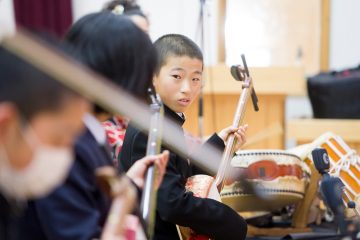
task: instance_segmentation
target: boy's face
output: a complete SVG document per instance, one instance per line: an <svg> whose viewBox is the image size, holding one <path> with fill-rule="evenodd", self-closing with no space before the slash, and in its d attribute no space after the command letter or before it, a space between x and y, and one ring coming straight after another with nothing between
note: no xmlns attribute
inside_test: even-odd
<svg viewBox="0 0 360 240"><path fill-rule="evenodd" d="M83 127L82 122L83 114L89 110L89 104L86 100L79 97L74 97L71 102L66 100L56 111L42 111L35 114L26 122L22 120L15 106L10 103L0 103L0 193L11 198L23 200L31 198L35 198L44 196L50 192L64 180L74 160L72 145L77 135L81 132Z"/></svg>
<svg viewBox="0 0 360 240"><path fill-rule="evenodd" d="M0 145L5 148L11 164L13 168L19 170L27 167L31 162L33 155L33 147L31 147L26 139L35 140L49 146L71 148L77 136L83 129L82 119L84 114L89 111L90 105L88 101L79 97L74 97L71 101L67 101L57 112L41 112L35 115L28 124L28 126L21 126L21 121L16 109L12 105L0 103ZM36 139L33 138L35 134Z"/></svg>
<svg viewBox="0 0 360 240"><path fill-rule="evenodd" d="M203 62L196 58L192 58L185 56L172 56L167 58L166 64L161 67L159 74L154 76L153 83L155 88L165 105L174 111L180 113L186 110L196 98L199 94L202 86L202 76Z"/></svg>

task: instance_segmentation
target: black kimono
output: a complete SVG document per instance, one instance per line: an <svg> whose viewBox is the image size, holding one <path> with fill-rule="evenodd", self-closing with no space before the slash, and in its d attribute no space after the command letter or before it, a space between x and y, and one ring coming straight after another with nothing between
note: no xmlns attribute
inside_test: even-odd
<svg viewBox="0 0 360 240"><path fill-rule="evenodd" d="M21 217L23 213L24 209L26 205L26 202L16 200L5 197L0 191L0 240L19 240L19 217Z"/></svg>
<svg viewBox="0 0 360 240"><path fill-rule="evenodd" d="M109 198L98 186L96 180L95 172L97 168L105 166L113 166L112 160L106 151L105 139L105 132L99 122L93 117L88 116L85 122L87 129L79 138L76 142L75 147L75 161L65 182L49 195L43 198L28 203L28 208L20 222L20 239L33 239L40 240L44 239L59 240L88 240L100 237L111 203Z"/></svg>
<svg viewBox="0 0 360 240"><path fill-rule="evenodd" d="M228 240L238 240L245 239L247 230L247 225L243 218L229 207L217 201L210 199L205 199L194 197L192 193L185 191L185 185L187 178L197 173L187 160L182 158L171 151L169 161L163 181L158 191L157 214L156 212L155 240L166 240L179 239L176 227L176 224L189 227L198 233L205 234L217 240L221 239ZM147 136L134 127L130 124L127 130L122 150L120 154L120 165L126 172L135 161L141 158L146 154ZM176 121L181 129L185 120L176 113L165 106L165 115ZM211 144L224 149L224 142L215 134L207 141ZM185 137L183 141L185 145Z"/></svg>

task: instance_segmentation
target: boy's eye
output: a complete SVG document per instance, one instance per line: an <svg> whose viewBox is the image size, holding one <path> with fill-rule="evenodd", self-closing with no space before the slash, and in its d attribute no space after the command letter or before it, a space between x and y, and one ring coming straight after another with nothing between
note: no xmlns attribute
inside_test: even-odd
<svg viewBox="0 0 360 240"><path fill-rule="evenodd" d="M196 81L201 81L200 78L193 78L193 81L198 82Z"/></svg>
<svg viewBox="0 0 360 240"><path fill-rule="evenodd" d="M181 79L181 76L179 75L174 74L174 75L171 76L174 77L176 79Z"/></svg>

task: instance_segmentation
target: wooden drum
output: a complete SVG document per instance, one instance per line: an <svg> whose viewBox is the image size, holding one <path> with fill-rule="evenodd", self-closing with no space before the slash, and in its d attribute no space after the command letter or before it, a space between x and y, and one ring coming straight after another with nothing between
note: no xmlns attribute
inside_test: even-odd
<svg viewBox="0 0 360 240"><path fill-rule="evenodd" d="M240 151L232 160L228 178L223 189L220 194L223 202L239 212L260 211L272 211L297 202L303 199L310 177L310 171L308 166L296 155L280 150L247 150L245 151ZM250 184L244 184L245 181Z"/></svg>

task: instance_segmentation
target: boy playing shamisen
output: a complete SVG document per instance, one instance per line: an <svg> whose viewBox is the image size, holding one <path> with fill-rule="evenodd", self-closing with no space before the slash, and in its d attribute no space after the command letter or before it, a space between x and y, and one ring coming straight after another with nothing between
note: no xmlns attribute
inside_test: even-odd
<svg viewBox="0 0 360 240"><path fill-rule="evenodd" d="M186 192L185 185L187 178L199 172L185 159L171 151L169 161L163 181L158 191L158 197L154 240L166 240L179 239L176 224L189 227L198 233L206 235L214 239L239 240L246 238L247 226L243 218L229 207L215 200L195 197L192 192ZM158 54L158 62L156 72L153 79L153 83L164 104L165 115L175 121L181 130L185 119L183 113L198 96L202 86L203 57L200 49L193 41L183 35L169 34L160 38L154 43ZM120 164L126 171L138 159L144 156L146 152L147 136L131 125L127 130L121 155ZM245 133L247 126L243 126L239 128L228 127L210 137L208 143L224 150L224 142L230 134L235 134L239 143L237 149L245 142Z"/></svg>

